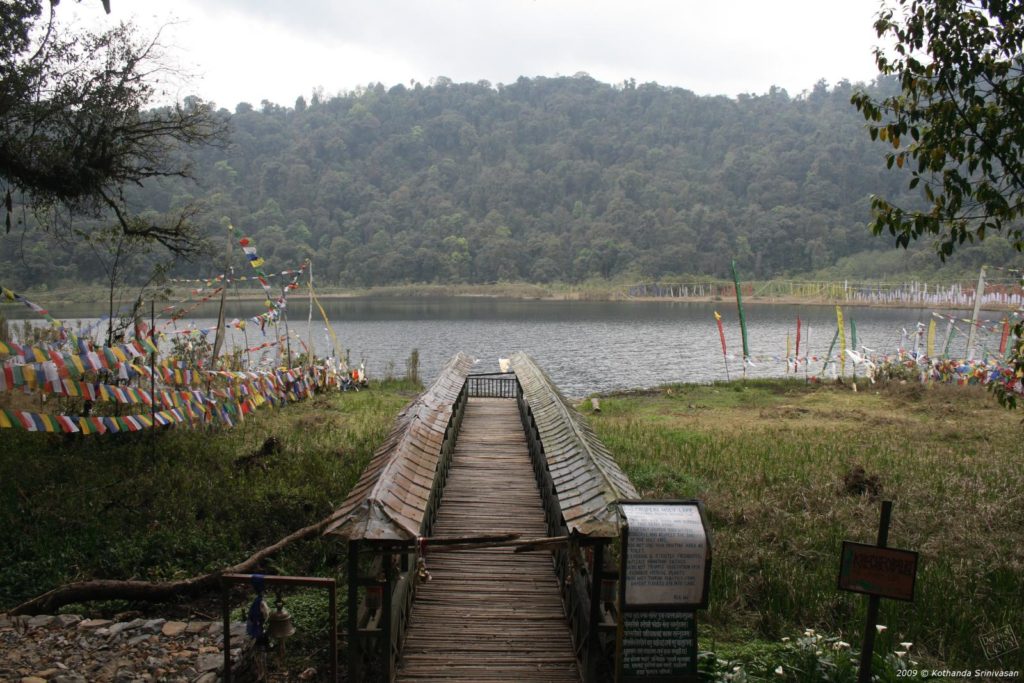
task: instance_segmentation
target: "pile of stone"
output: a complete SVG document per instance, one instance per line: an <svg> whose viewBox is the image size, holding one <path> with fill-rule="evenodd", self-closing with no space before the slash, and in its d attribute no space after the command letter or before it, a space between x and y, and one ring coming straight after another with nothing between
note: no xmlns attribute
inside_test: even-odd
<svg viewBox="0 0 1024 683"><path fill-rule="evenodd" d="M139 618L115 620L87 619L74 615L11 616L0 614L0 680L24 683L92 683L100 681L119 683L153 682L214 683L220 679L223 668L223 626L220 622L202 621L187 622ZM246 636L244 622L231 624L232 672L239 676L251 666L252 640Z"/></svg>

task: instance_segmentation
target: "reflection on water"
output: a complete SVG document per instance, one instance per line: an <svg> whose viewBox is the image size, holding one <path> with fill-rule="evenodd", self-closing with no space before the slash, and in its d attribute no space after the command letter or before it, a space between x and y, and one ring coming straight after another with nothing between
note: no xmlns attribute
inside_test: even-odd
<svg viewBox="0 0 1024 683"><path fill-rule="evenodd" d="M371 378L390 372L401 375L413 347L419 350L421 376L429 383L454 352L462 351L480 360L476 372L497 372L497 359L519 350L531 354L568 396L682 381L703 382L725 379L726 371L712 311L722 313L729 353L739 355L742 348L735 307L732 303L532 301L463 297L390 299L356 298L323 302L341 344L355 364L364 360ZM836 330L835 306L746 305L750 354L756 359L747 369L747 377L780 376L786 374L787 333L794 344L797 315L802 321L801 354L826 355ZM906 346L912 349L918 322L927 325L932 315L928 310L844 308L849 344L850 320L856 323L858 344L880 353L894 353L907 332ZM177 323L157 322L167 330L213 327L216 308L208 304ZM307 303L299 296L290 303L288 328L295 338L309 339ZM252 347L274 339L273 329L263 334L252 325L244 335L233 329L229 344ZM331 345L321 318L314 312L312 342L318 355L326 355ZM229 302L228 317L245 318L265 311L260 304ZM950 346L951 355L961 355L965 347L967 324L957 323ZM88 309L54 308L54 315L67 321L89 320ZM979 348L998 349L999 334L981 334ZM941 349L945 341L947 322L938 320L935 346ZM9 317L32 315L27 310L5 305L1 310ZM742 371L738 357L729 360L733 379ZM820 361L811 364L811 374L821 371ZM301 343L292 341L293 353L301 352ZM991 313L982 317L999 318L1001 314Z"/></svg>

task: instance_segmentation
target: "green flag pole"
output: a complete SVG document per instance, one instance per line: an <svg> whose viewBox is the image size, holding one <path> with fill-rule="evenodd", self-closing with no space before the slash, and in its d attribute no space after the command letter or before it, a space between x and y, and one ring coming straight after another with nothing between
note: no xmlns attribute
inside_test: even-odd
<svg viewBox="0 0 1024 683"><path fill-rule="evenodd" d="M749 354L747 330L745 322L745 316L742 303L741 288L734 259L731 264L732 272L734 280L738 311L738 315L740 323L743 352L743 372L744 378L746 373L746 365Z"/></svg>
<svg viewBox="0 0 1024 683"><path fill-rule="evenodd" d="M851 343L853 351L859 354L857 343L857 335L855 322L851 317L850 321L851 337ZM852 371L853 375L853 383L856 388L856 362L854 362Z"/></svg>
<svg viewBox="0 0 1024 683"><path fill-rule="evenodd" d="M822 374L824 374L831 359L834 348L839 336L839 331L838 326L835 333L831 343L824 363L822 369Z"/></svg>

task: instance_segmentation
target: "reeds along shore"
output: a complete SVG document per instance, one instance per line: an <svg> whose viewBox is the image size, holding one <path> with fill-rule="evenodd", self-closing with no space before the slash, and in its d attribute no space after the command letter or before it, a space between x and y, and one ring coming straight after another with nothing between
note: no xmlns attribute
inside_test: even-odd
<svg viewBox="0 0 1024 683"><path fill-rule="evenodd" d="M979 639L979 628L1017 627L1024 608L1024 548L1018 540L1024 520L1024 453L1020 444L1021 414L1003 408L981 387L888 382L851 391L850 385L806 384L801 380L757 380L700 386L680 385L631 394L602 397L600 414L590 413L590 422L645 498L702 498L711 517L715 541L711 605L702 624L706 636L727 644L799 635L805 627L817 629L859 645L866 600L835 589L841 541L874 542L881 499L895 501L889 544L921 552L914 603L882 601L881 623L889 626L880 648L913 642L915 657L962 668L990 665ZM1007 669L1024 669L1024 655L1018 650L999 663Z"/></svg>

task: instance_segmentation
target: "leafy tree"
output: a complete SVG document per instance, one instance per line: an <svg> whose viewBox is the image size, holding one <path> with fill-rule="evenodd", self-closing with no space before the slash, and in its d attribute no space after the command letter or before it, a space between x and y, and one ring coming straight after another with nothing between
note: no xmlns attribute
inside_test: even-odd
<svg viewBox="0 0 1024 683"><path fill-rule="evenodd" d="M894 148L887 155L887 165L910 169L909 188L922 187L927 208L906 210L876 196L872 201L875 234L888 230L902 247L927 234L938 236L938 252L943 261L966 241L983 240L988 232L1004 231L1016 251L1024 251L1024 119L1024 3L1018 0L898 0L898 8L883 8L874 24L879 37L892 42L892 50L876 49L875 58L881 73L899 77L901 91L879 101L860 91L851 100L870 123L869 134ZM1024 323L1016 325L1017 342L1012 352L1011 375L991 384L1001 404L1012 407L1024 392Z"/></svg>
<svg viewBox="0 0 1024 683"><path fill-rule="evenodd" d="M886 155L887 165L910 169L909 189L921 186L927 206L921 209L899 207L880 196L872 199L874 233L891 232L901 247L926 234L937 235L939 254L944 261L958 244L983 239L988 232L1005 230L1017 250L1024 250L1024 226L1018 221L1024 210L1024 7L1020 0L898 0L897 8L884 8L874 24L879 37L893 44L891 50L876 48L875 57L880 73L898 77L901 91L878 101L865 92L857 92L851 100L870 123L869 134L889 144L894 150Z"/></svg>
<svg viewBox="0 0 1024 683"><path fill-rule="evenodd" d="M57 21L55 0L6 0L0 4L0 177L5 185L6 227L10 232L14 191L21 193L23 204L31 205L49 228L69 228L69 214L112 218L125 235L157 241L176 253L188 254L197 248L189 221L189 209L152 221L131 212L123 188L161 177L189 177L190 164L179 148L217 139L224 127L203 102L190 97L184 104L146 110L156 91L155 79L163 70L156 40L141 40L132 24L123 24L103 33L64 31Z"/></svg>

